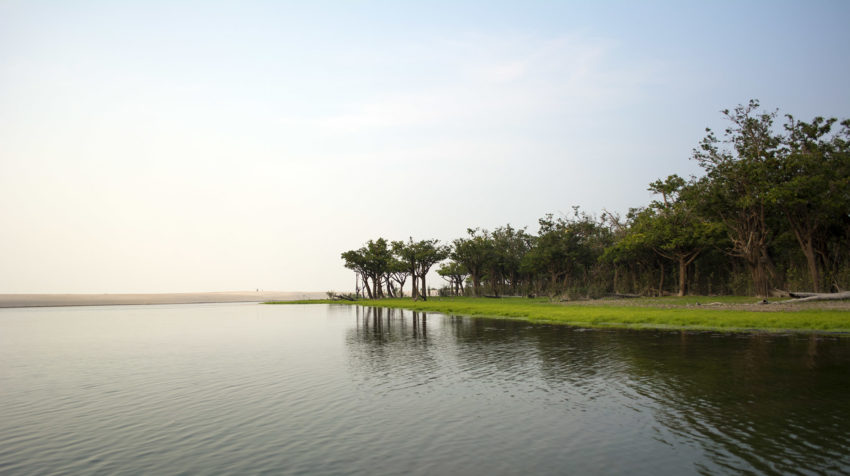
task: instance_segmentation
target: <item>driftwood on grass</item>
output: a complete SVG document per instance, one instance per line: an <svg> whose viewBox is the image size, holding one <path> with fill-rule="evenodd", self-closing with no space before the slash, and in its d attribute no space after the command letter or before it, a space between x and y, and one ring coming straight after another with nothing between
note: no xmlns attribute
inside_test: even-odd
<svg viewBox="0 0 850 476"><path fill-rule="evenodd" d="M790 296L796 298L790 300L780 302L783 304L806 302L821 301L844 300L850 299L850 291L844 291L846 292L832 293L789 292Z"/></svg>
<svg viewBox="0 0 850 476"><path fill-rule="evenodd" d="M336 298L342 300L351 301L355 301L355 299L354 298L350 296L340 295L336 295Z"/></svg>
<svg viewBox="0 0 850 476"><path fill-rule="evenodd" d="M805 298L809 297L816 296L823 293L805 292L789 292L791 291L787 292L787 296L793 298Z"/></svg>

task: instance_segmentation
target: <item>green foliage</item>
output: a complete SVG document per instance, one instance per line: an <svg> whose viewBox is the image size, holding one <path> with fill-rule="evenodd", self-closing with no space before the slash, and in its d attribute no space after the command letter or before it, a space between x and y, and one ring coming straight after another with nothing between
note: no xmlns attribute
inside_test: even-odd
<svg viewBox="0 0 850 476"><path fill-rule="evenodd" d="M489 262L493 259L493 243L489 234L485 229L483 232L477 229L467 229L468 238L459 238L453 241L453 248L450 254L450 258L465 268L472 280L473 288L472 293L476 296L481 295L480 283L482 275L485 271Z"/></svg>
<svg viewBox="0 0 850 476"><path fill-rule="evenodd" d="M692 155L705 174L687 179L674 174L648 184L656 198L645 206L631 209L624 219L607 211L598 219L574 207L571 215L541 217L536 235L508 225L491 230L472 228L448 246L441 246L437 240L403 241L370 240L364 247L341 254L346 266L360 275L370 298L398 295L406 277L412 277L413 299L426 298L425 278L431 267L448 257L452 260L437 271L450 285L450 295L545 295L551 299L598 297L611 293L654 295L700 293L714 294L745 293L767 296L774 288L798 290L842 290L850 287L850 120L816 118L807 123L787 115L783 133L775 127L777 111L763 111L758 101L753 101L722 112L729 125L719 136L709 130Z"/></svg>
<svg viewBox="0 0 850 476"><path fill-rule="evenodd" d="M555 218L550 213L539 220L540 228L533 247L529 250L523 264L524 269L540 275L536 288L537 294L545 292L551 296L570 291L583 296L587 296L593 287L593 278L600 275L600 261L608 247L613 244L613 233L604 223L574 207L572 217L563 217ZM609 286L602 286L606 291Z"/></svg>
<svg viewBox="0 0 850 476"><path fill-rule="evenodd" d="M370 240L361 248L344 252L340 255L345 263L345 267L354 270L363 281L367 295L371 300L390 296L403 295L402 289L408 275L413 277L413 299L418 296L427 297L426 276L432 266L446 258L450 251L449 247L440 245L438 240L427 240L415 241L411 238L409 242L397 241L389 243L383 238ZM421 283L421 294L418 293L417 278ZM398 290L393 286L394 282L398 284Z"/></svg>
<svg viewBox="0 0 850 476"><path fill-rule="evenodd" d="M449 261L448 263L444 263L437 269L437 273L449 282L450 290L452 295L458 296L463 294L464 281L468 275L465 267L454 261Z"/></svg>
<svg viewBox="0 0 850 476"><path fill-rule="evenodd" d="M770 191L770 196L784 215L806 259L810 282L814 290L819 291L824 287L823 272L826 268L827 284L836 270L825 258L830 255L837 259L835 248L839 247L844 238L835 234L847 220L847 212L850 208L850 154L846 137L850 136L850 122L845 121L837 134L831 134L833 126L837 120L817 117L810 123L799 121L788 115L785 127L787 134L784 153L779 163L779 179Z"/></svg>
<svg viewBox="0 0 850 476"><path fill-rule="evenodd" d="M710 129L692 156L707 173L702 188L706 201L703 209L708 216L713 216L723 222L732 244L730 251L745 262L751 272L757 295L768 296L769 289L768 265L770 261L769 248L775 230L770 224L772 202L770 189L777 182L781 137L772 130L776 112L766 113L759 111L760 103L752 99L746 106L740 105L732 111L724 110L723 114L730 123L721 142Z"/></svg>
<svg viewBox="0 0 850 476"><path fill-rule="evenodd" d="M393 257L386 240L381 237L376 240L369 240L366 245L356 250L347 251L342 253L341 257L345 262L345 267L353 270L363 277L365 287L370 298L374 298L383 297L382 287L386 274L389 270L390 266L393 262ZM369 286L369 280L372 280L372 287Z"/></svg>

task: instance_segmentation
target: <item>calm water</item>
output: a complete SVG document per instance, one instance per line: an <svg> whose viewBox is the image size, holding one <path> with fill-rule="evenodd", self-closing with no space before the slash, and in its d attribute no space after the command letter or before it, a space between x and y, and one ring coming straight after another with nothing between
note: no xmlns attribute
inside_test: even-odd
<svg viewBox="0 0 850 476"><path fill-rule="evenodd" d="M687 474L691 473L850 474L850 338L632 331L600 331L343 306L213 305L126 306L0 310L0 474L408 474Z"/></svg>

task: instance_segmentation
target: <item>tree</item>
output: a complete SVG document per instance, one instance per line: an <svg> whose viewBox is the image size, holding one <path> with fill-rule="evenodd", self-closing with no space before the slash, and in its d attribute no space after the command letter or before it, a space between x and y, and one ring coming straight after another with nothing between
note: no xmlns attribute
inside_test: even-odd
<svg viewBox="0 0 850 476"><path fill-rule="evenodd" d="M548 286L549 294L554 297L558 288L558 281L567 271L568 261L567 244L563 224L554 219L552 214L548 214L538 220L539 226L538 236L534 247L526 254L523 264L523 268L529 271L543 276L549 281Z"/></svg>
<svg viewBox="0 0 850 476"><path fill-rule="evenodd" d="M640 222L645 219L647 212L645 208L631 208L628 213L624 222L620 222L619 217L615 218L614 242L605 249L599 261L611 263L615 266L613 288L614 292L618 292L617 267L622 266L626 268L628 278L629 290L641 294L651 287L647 283L653 268L659 268L662 277L659 281L663 285L663 266L655 266L660 258L653 248L652 240L643 230ZM661 292L661 285L657 291Z"/></svg>
<svg viewBox="0 0 850 476"><path fill-rule="evenodd" d="M608 292L663 293L674 288L683 296L693 288L706 293L747 293L766 296L773 287L808 287L820 292L826 286L839 291L850 287L850 120L816 117L809 123L788 116L783 133L773 131L777 112L764 112L756 99L721 113L729 125L720 136L709 130L692 154L705 174L686 180L674 174L648 185L655 199L646 206L631 208L625 220L606 211L599 220L575 207L571 216L545 215L535 236L508 225L492 230L469 228L463 237L453 240L450 251L436 240L396 241L389 248L385 239L370 240L364 247L341 254L347 266L356 272L370 298L400 295L408 276L412 277L412 299L427 298L427 272L448 255L453 260L437 270L450 284L455 294L461 294L468 276L472 295L479 296L485 287L495 295L523 290L531 294L598 296Z"/></svg>
<svg viewBox="0 0 850 476"><path fill-rule="evenodd" d="M387 241L383 238L379 238L376 240L369 240L366 245L367 253L367 269L373 280L376 298L380 298L384 297L383 291L381 283L386 281L385 276L389 269L392 257Z"/></svg>
<svg viewBox="0 0 850 476"><path fill-rule="evenodd" d="M829 228L840 222L841 218L850 214L850 167L846 145L839 135L829 136L837 119L817 117L810 123L796 120L791 115L787 115L786 134L783 140L784 150L779 162L780 177L773 190L773 196L791 228L805 258L812 288L816 292L822 292L822 262L829 262L827 246ZM850 123L846 121L842 132L846 133Z"/></svg>
<svg viewBox="0 0 850 476"><path fill-rule="evenodd" d="M732 245L731 253L743 259L751 273L756 295L767 296L770 288L768 270L771 265L768 249L772 231L768 224L771 204L770 189L775 180L775 173L778 168L777 157L781 138L772 131L776 112L766 113L760 112L758 100L752 100L745 106L739 105L733 111L725 110L721 112L731 124L725 131L723 143L730 147L722 147L721 142L710 129L692 156L706 172L706 197L709 201L706 209L714 213L725 226Z"/></svg>
<svg viewBox="0 0 850 476"><path fill-rule="evenodd" d="M526 254L531 248L533 241L532 237L526 233L525 229L515 229L509 224L503 227L498 227L489 235L492 245L492 253L488 268L494 295L499 295L499 286L503 285L505 281L509 282L512 294L516 294L518 281L521 273L521 265Z"/></svg>
<svg viewBox="0 0 850 476"><path fill-rule="evenodd" d="M404 267L411 277L412 282L411 291L412 300L417 300L419 293L418 285L417 262L417 254L415 243L411 236L407 244L403 241L392 241L392 249L398 260Z"/></svg>
<svg viewBox="0 0 850 476"><path fill-rule="evenodd" d="M583 295L590 295L592 289L610 288L610 283L597 279L605 265L600 259L606 248L611 245L613 233L601 222L597 222L593 216L580 211L578 207L573 207L573 216L554 218L551 213L538 220L540 227L532 248L526 253L523 264L524 270L536 273L542 279L538 282L539 292L544 287L541 281L548 281L546 286L551 297L567 290Z"/></svg>
<svg viewBox="0 0 850 476"><path fill-rule="evenodd" d="M409 271L412 278L412 296L413 300L417 300L420 296L424 299L427 299L427 291L426 276L432 266L446 258L450 252L447 247L439 245L438 239L414 241L411 237L407 243L400 241L394 241L392 244L393 251L398 258L398 262L403 263L404 268Z"/></svg>
<svg viewBox="0 0 850 476"><path fill-rule="evenodd" d="M341 257L345 262L345 267L353 270L362 276L364 281L369 299L377 299L383 297L383 287L392 257L386 240L380 237L376 240L369 240L364 247L362 247L357 250L350 250L342 253ZM373 282L372 288L369 285L370 278Z"/></svg>
<svg viewBox="0 0 850 476"><path fill-rule="evenodd" d="M610 290L611 285L601 259L605 249L613 243L613 231L607 227L604 217L600 220L585 212L580 212L578 207L573 207L574 212L573 218L567 221L567 232L570 237L570 257L573 262L574 279L580 288L575 290L589 296L604 290Z"/></svg>
<svg viewBox="0 0 850 476"><path fill-rule="evenodd" d="M428 293L426 282L426 276L432 266L447 258L450 251L448 247L439 245L439 240L434 239L432 240L422 240L414 243L417 275L421 281L421 296L423 300L427 300Z"/></svg>
<svg viewBox="0 0 850 476"><path fill-rule="evenodd" d="M604 211L602 218L610 232L612 243L606 247L599 259L603 263L607 263L612 269L612 289L613 293L628 292L633 292L637 290L636 268L640 261L640 253L636 253L629 249L626 244L632 230L632 223L637 210L632 207L624 219L616 212ZM624 269L629 280L623 279ZM628 283L628 287L623 286Z"/></svg>
<svg viewBox="0 0 850 476"><path fill-rule="evenodd" d="M465 268L470 275L473 286L473 296L477 296L481 295L480 287L482 275L489 261L492 257L493 244L486 230L482 231L477 228L474 229L470 228L467 231L468 238L460 238L453 241L453 249L450 255L450 258Z"/></svg>
<svg viewBox="0 0 850 476"><path fill-rule="evenodd" d="M699 182L687 185L684 179L675 174L669 176L664 180L658 180L650 184L649 190L662 197L662 201L654 201L635 225L651 248L661 256L676 263L678 267L678 296L684 296L687 292L688 267L705 249L717 242L721 227L719 223L709 221L698 215L694 209L694 204L702 194Z"/></svg>
<svg viewBox="0 0 850 476"><path fill-rule="evenodd" d="M410 270L405 262L397 258L392 258L388 268L388 278L397 283L398 284L399 294L397 297L404 297L404 292L403 287L407 280L408 276L410 276ZM393 251L395 248L393 245Z"/></svg>
<svg viewBox="0 0 850 476"><path fill-rule="evenodd" d="M463 294L463 285L464 281L468 275L468 273L465 267L454 261L447 262L449 263L444 263L438 268L437 273L448 281L453 294L458 296Z"/></svg>
<svg viewBox="0 0 850 476"><path fill-rule="evenodd" d="M370 299L374 299L374 295L372 291L367 278L366 251L365 246L357 250L350 250L342 253L341 257L345 262L345 267L354 271L361 278L363 278L364 286L367 292L367 297Z"/></svg>

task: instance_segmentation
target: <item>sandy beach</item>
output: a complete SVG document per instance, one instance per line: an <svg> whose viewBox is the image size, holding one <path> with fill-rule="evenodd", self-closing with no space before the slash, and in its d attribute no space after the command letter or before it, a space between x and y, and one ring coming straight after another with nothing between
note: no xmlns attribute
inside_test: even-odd
<svg viewBox="0 0 850 476"><path fill-rule="evenodd" d="M77 306L120 305L184 304L200 303L256 302L322 298L326 296L324 292L233 291L229 292L166 293L126 294L0 294L0 308L29 307Z"/></svg>

